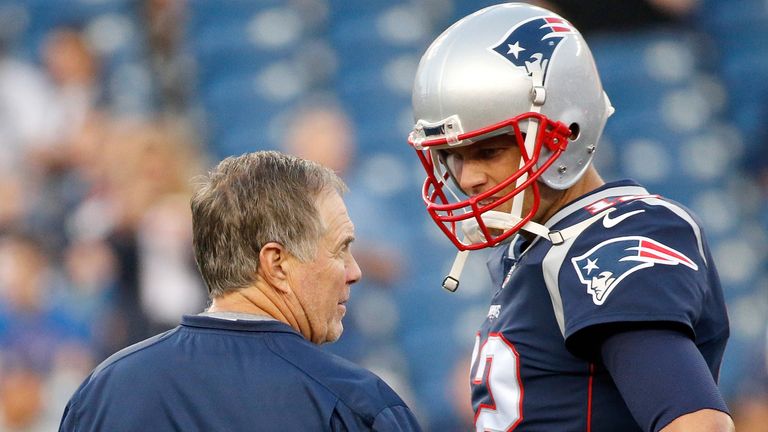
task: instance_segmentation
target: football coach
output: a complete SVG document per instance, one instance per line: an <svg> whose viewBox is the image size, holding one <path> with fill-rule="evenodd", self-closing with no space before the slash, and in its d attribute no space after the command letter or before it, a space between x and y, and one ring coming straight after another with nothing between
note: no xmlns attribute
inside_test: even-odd
<svg viewBox="0 0 768 432"><path fill-rule="evenodd" d="M195 259L209 292L210 306L201 314L183 317L179 326L116 353L95 368L71 398L63 414L60 431L412 431L420 430L413 413L393 390L373 373L320 349L318 345L339 339L351 286L361 278L361 271L350 250L355 231L342 198L347 187L333 171L313 162L269 150L227 158L203 178L191 200Z"/></svg>

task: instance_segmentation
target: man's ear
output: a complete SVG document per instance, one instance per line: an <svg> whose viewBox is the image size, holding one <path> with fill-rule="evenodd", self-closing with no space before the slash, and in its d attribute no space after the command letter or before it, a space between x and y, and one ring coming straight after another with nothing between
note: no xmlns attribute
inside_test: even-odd
<svg viewBox="0 0 768 432"><path fill-rule="evenodd" d="M259 254L259 273L270 286L283 293L290 293L291 291L288 274L291 266L292 255L286 250L284 246L276 242L269 242L262 247Z"/></svg>

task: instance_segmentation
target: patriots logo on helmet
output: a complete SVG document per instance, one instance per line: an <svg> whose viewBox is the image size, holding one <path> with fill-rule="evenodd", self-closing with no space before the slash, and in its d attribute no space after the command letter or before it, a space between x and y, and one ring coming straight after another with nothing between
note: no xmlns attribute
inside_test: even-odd
<svg viewBox="0 0 768 432"><path fill-rule="evenodd" d="M540 78L540 82L544 85L548 64L555 50L566 35L578 33L574 27L564 19L553 17L540 17L530 19L521 23L509 31L503 38L499 44L491 49L496 52L516 66L525 69L529 75Z"/></svg>
<svg viewBox="0 0 768 432"><path fill-rule="evenodd" d="M583 255L572 258L572 263L581 282L587 286L587 293L591 295L594 303L598 305L602 305L617 285L626 277L633 272L659 264L668 265L675 265L682 264L696 271L698 267L694 262L682 253L659 242L646 237L638 236L627 236L607 240L599 244Z"/></svg>

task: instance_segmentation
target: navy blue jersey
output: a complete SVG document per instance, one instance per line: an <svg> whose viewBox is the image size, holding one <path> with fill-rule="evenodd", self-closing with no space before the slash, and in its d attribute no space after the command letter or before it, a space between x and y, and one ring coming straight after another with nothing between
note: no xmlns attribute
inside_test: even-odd
<svg viewBox="0 0 768 432"><path fill-rule="evenodd" d="M185 316L179 327L118 352L96 368L76 392L67 406L60 427L61 431L228 431L416 431L420 429L411 411L392 389L374 374L315 346L286 324L276 321L234 321L201 316Z"/></svg>
<svg viewBox="0 0 768 432"><path fill-rule="evenodd" d="M558 431L640 431L612 379L601 363L593 345L607 329L624 325L668 326L682 331L693 339L716 382L728 332L728 322L722 291L712 258L696 219L680 205L649 193L633 181L610 183L571 203L556 213L546 224L552 230L563 230L583 222L578 232L559 245L538 237L528 245L520 235L493 253L488 263L494 285L499 288L492 300L488 315L478 334L472 361L472 398L477 430Z"/></svg>

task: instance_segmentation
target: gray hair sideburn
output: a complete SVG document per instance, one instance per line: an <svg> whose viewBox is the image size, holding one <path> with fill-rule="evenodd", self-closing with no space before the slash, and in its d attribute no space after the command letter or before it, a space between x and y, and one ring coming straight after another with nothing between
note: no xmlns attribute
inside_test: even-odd
<svg viewBox="0 0 768 432"><path fill-rule="evenodd" d="M325 229L320 218L316 204L318 198L324 191L335 191L341 195L347 190L346 185L333 171L317 163L275 151L261 151L224 159L206 176L201 177L199 186L191 199L193 223L193 244L196 262L211 298L251 285L256 281L260 249L269 242L278 242L302 262L310 261L316 254L318 242Z"/></svg>

